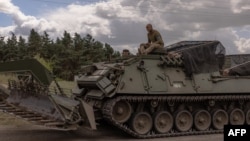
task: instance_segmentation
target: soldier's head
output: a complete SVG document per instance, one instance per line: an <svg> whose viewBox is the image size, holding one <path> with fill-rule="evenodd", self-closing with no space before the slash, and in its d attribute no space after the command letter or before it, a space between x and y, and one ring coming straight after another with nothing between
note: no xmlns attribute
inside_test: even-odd
<svg viewBox="0 0 250 141"><path fill-rule="evenodd" d="M152 24L148 24L147 23L146 28L148 32L152 32L153 28Z"/></svg>
<svg viewBox="0 0 250 141"><path fill-rule="evenodd" d="M128 49L124 49L122 53L123 58L125 56L129 56L130 54L129 50Z"/></svg>

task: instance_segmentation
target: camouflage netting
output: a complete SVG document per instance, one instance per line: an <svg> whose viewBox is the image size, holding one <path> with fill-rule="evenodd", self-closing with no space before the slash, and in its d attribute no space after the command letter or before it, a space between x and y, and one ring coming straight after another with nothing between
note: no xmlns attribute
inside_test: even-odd
<svg viewBox="0 0 250 141"><path fill-rule="evenodd" d="M232 75L245 76L250 75L250 61L248 61L246 62L236 66L229 69L229 71L228 75Z"/></svg>
<svg viewBox="0 0 250 141"><path fill-rule="evenodd" d="M239 55L228 55L228 56L230 59L230 67L231 67L244 63L248 61L250 61L250 54L239 54L241 55L237 54Z"/></svg>
<svg viewBox="0 0 250 141"><path fill-rule="evenodd" d="M203 41L205 42L200 41L194 42L195 41L190 42L186 41L187 42L181 42L175 45L172 45L172 48L169 48L168 51L174 51L182 54L185 70L187 75L189 76L193 74L194 73L204 73L217 71L221 70L224 63L225 53L225 49L223 45L218 41Z"/></svg>

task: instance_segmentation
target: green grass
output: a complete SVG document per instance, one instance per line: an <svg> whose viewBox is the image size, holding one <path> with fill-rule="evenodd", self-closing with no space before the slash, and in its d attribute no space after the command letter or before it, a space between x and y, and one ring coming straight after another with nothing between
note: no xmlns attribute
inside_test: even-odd
<svg viewBox="0 0 250 141"><path fill-rule="evenodd" d="M51 72L52 72L52 66L50 62L48 62L42 58L39 57L39 55L36 55L34 58L39 62L46 68Z"/></svg>
<svg viewBox="0 0 250 141"><path fill-rule="evenodd" d="M71 91L76 85L76 83L72 81L58 81L58 83L59 85L66 95L71 96ZM55 83L56 82L52 82L50 86L50 90L54 91L56 88L56 91L58 91L57 87Z"/></svg>
<svg viewBox="0 0 250 141"><path fill-rule="evenodd" d="M16 80L16 78L14 74L6 73L0 73L0 84L4 84L7 85L8 84L8 80L12 79L10 80Z"/></svg>

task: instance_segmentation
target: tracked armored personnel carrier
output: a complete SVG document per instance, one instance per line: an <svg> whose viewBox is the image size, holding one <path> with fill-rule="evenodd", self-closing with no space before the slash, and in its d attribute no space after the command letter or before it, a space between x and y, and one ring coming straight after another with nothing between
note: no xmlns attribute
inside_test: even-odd
<svg viewBox="0 0 250 141"><path fill-rule="evenodd" d="M0 109L26 119L36 124L60 130L72 130L81 127L87 127L90 129L98 129L97 124L100 120L105 120L112 126L128 134L138 138L170 137L174 136L222 133L225 124L237 125L250 124L250 87L249 89L250 77L248 71L247 62L241 62L231 68L230 57L225 56L225 47L218 41L184 41L166 47L164 50L157 50L146 56L126 56L122 59L111 62L105 62L83 67L79 75L76 79L76 88L72 89L71 95L67 96L61 87L58 85L56 93L48 87L53 79L48 71L35 60L23 60L12 62L8 62L0 64L0 72L18 72L18 80L9 82L8 90L2 90ZM225 68L224 62L227 62L227 68Z"/></svg>

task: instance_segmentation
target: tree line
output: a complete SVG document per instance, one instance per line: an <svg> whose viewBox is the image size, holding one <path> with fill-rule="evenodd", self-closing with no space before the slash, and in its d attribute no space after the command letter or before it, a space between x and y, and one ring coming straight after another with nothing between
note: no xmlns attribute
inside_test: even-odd
<svg viewBox="0 0 250 141"><path fill-rule="evenodd" d="M1 62L32 58L37 57L43 59L50 67L54 75L65 80L72 80L74 76L80 70L81 66L91 64L96 62L105 61L109 60L111 58L115 58L120 57L120 53L112 48L109 44L100 42L96 40L89 34L83 37L79 34L75 33L73 37L65 30L61 38L52 39L47 32L40 34L36 31L32 29L27 39L21 36L17 37L13 32L11 35L6 41L4 38L0 38L0 60Z"/></svg>

